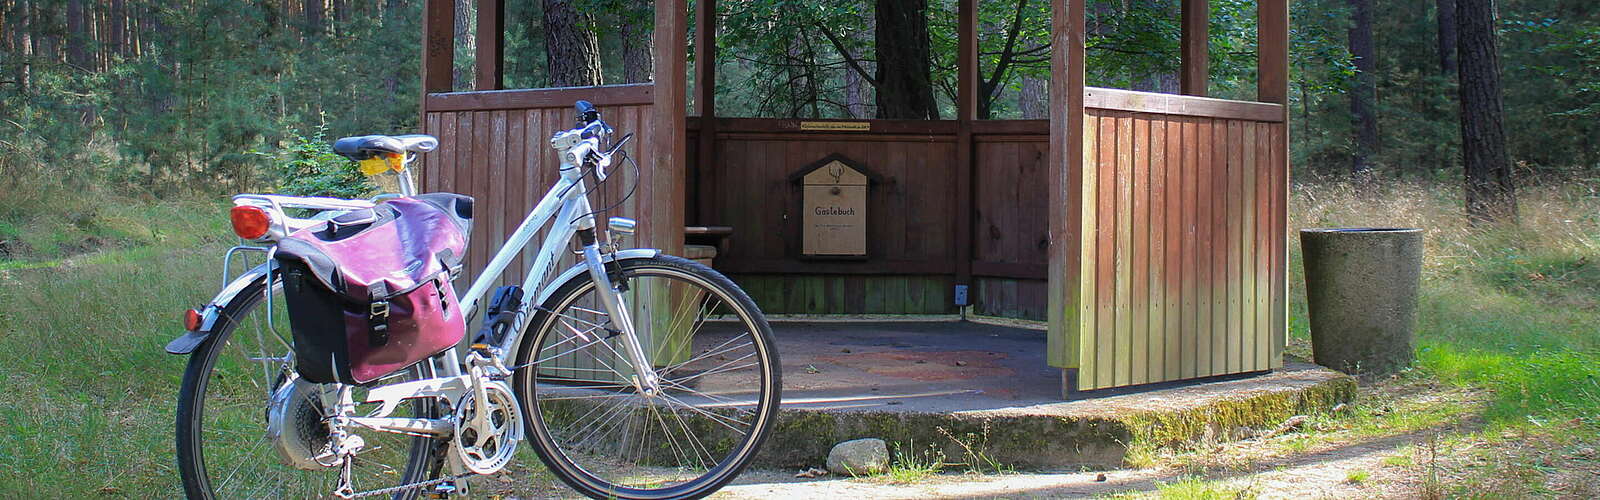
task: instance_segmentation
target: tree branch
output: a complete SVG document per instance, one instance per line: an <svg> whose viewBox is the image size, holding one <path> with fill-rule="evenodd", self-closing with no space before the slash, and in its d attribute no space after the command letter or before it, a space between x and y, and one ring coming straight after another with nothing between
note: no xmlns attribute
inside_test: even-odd
<svg viewBox="0 0 1600 500"><path fill-rule="evenodd" d="M814 24L824 35L849 65L853 69L867 82L877 88L880 84L872 75L868 74L865 70L842 44L836 36L825 26L819 22Z"/></svg>

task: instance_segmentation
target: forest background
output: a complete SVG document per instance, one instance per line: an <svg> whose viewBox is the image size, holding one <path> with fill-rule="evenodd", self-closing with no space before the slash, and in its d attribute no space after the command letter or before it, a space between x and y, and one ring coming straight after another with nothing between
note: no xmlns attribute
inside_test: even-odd
<svg viewBox="0 0 1600 500"><path fill-rule="evenodd" d="M57 186L70 191L92 186L160 196L182 192L213 194L274 188L297 144L356 134L409 132L417 128L421 0L0 0L0 195ZM1462 176L1454 0L1297 0L1292 9L1291 149L1296 179L1368 171L1382 176L1458 182ZM955 110L955 0L749 0L719 4L718 108L719 116L951 118ZM1594 178L1600 168L1600 5L1584 0L1506 0L1497 2L1494 20L1502 79L1506 146L1518 183ZM506 86L516 88L648 81L652 2L641 0L540 0L506 2ZM1089 0L1088 85L1177 93L1179 0ZM1049 2L1045 0L983 0L980 6L981 118L1042 118L1047 105ZM1211 0L1211 96L1254 99L1255 5L1248 0ZM457 90L473 89L474 1L457 0ZM886 17L878 3L902 6L908 14Z"/></svg>

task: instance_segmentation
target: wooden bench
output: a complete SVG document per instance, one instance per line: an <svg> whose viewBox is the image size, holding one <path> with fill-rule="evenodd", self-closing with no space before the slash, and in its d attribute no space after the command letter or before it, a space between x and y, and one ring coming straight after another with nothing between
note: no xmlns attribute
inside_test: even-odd
<svg viewBox="0 0 1600 500"><path fill-rule="evenodd" d="M733 232L733 228L729 226L686 226L685 231L685 238L684 257L712 268L714 259L718 254L726 249L727 239Z"/></svg>

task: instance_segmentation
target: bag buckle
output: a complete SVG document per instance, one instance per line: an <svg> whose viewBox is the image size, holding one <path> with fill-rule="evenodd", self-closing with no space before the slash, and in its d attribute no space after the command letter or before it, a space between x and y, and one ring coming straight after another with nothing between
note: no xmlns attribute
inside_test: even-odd
<svg viewBox="0 0 1600 500"><path fill-rule="evenodd" d="M388 342L387 325L387 319L389 315L389 303L386 301L378 301L370 303L368 322L370 331L368 340L371 347L379 347L384 345Z"/></svg>

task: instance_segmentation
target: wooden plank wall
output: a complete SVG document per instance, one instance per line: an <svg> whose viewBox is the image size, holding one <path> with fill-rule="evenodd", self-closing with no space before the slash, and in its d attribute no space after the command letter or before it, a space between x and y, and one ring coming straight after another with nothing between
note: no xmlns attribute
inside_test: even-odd
<svg viewBox="0 0 1600 500"><path fill-rule="evenodd" d="M457 285L462 291L485 266L526 215L558 179L559 160L547 140L556 131L573 127L576 121L571 99L581 98L567 90L507 91L525 94L517 99L463 99L473 94L494 95L489 93L432 94L425 117L424 131L441 139L439 149L423 156L420 190L454 192L473 196L478 202L463 281ZM611 179L590 197L596 210L616 203L628 187L638 182L638 189L620 207L604 215L636 218L642 226L651 223L651 217L641 209L650 197L661 195L651 190L651 160L640 152L649 151L654 137L650 126L651 110L647 93L596 102L606 121L620 134L635 133L635 137L625 148L639 163L642 180L628 166L613 167ZM508 266L500 284L521 284L544 235L542 231L523 252L523 261ZM575 258L567 256L558 264L551 277L573 263ZM532 99L526 94L553 93L549 98Z"/></svg>
<svg viewBox="0 0 1600 500"><path fill-rule="evenodd" d="M797 120L717 119L714 163L710 172L696 169L700 141L690 140L690 199L699 203L691 213L695 224L733 226L725 251L716 257L716 267L734 278L769 313L802 314L944 314L956 312L951 294L956 255L955 220L955 151L953 122L906 122L874 120L868 132L799 131ZM870 189L868 199L868 258L861 260L820 260L801 257L801 189L789 181L789 175L835 152L861 163L884 179Z"/></svg>
<svg viewBox="0 0 1600 500"><path fill-rule="evenodd" d="M974 137L975 148L973 285L971 299L976 314L1044 321L1047 309L1046 268L1049 256L1049 221L1046 161L1048 150L1048 121L980 122Z"/></svg>
<svg viewBox="0 0 1600 500"><path fill-rule="evenodd" d="M691 160L688 217L694 224L733 226L727 251L718 257L716 267L734 277L767 312L794 314L955 314L953 291L960 245L971 245L974 280L968 294L977 314L1030 319L1044 319L1048 213L1040 208L1048 195L1043 184L1048 121L1041 120L974 122L973 213L959 214L954 203L958 190L957 127L954 121L911 121L871 120L866 132L799 131L798 120L717 119L714 161L709 172ZM787 182L788 174L833 152L859 160L886 180L869 195L869 258L861 261L811 260L800 257L799 189ZM978 230L973 242L956 241L956 226L961 217L971 217ZM698 160L700 121L690 120L690 157Z"/></svg>
<svg viewBox="0 0 1600 500"><path fill-rule="evenodd" d="M1282 292L1284 266L1286 167L1283 122L1266 120L1262 108L1210 107L1216 100L1190 100L1182 115L1169 103L1092 98L1085 114L1081 259L1078 388L1084 390L1265 370L1281 367L1285 306Z"/></svg>

